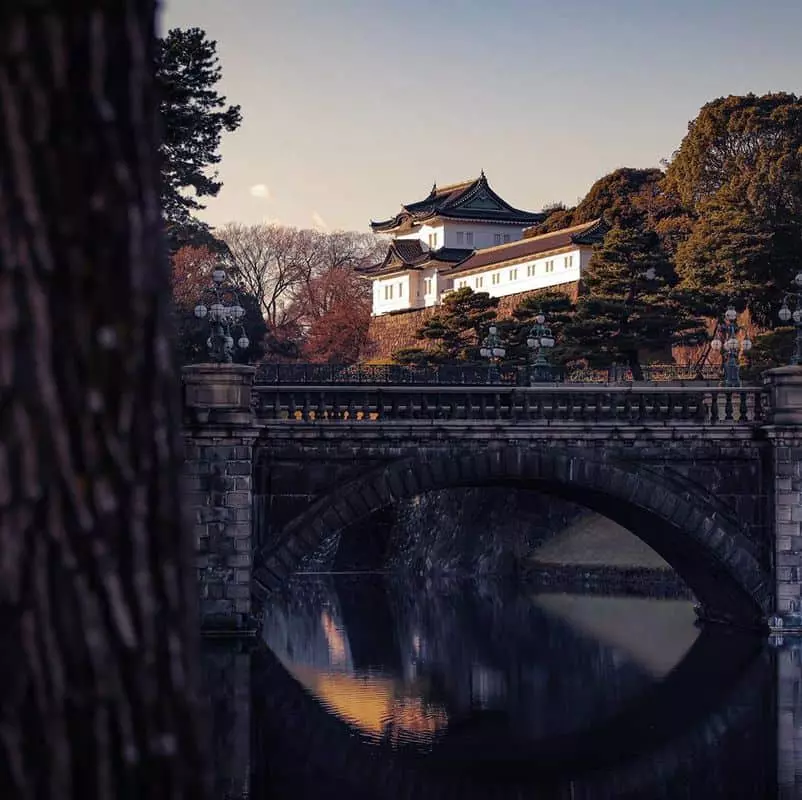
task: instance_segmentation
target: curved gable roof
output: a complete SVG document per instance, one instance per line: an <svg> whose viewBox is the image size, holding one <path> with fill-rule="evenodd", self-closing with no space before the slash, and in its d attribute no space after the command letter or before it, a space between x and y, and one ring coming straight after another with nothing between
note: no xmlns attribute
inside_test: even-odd
<svg viewBox="0 0 802 800"><path fill-rule="evenodd" d="M544 214L524 211L514 208L493 191L483 171L478 178L438 188L435 184L427 197L422 200L402 205L402 209L395 217L379 222L371 221L371 227L374 232L388 232L402 228L418 225L436 217L477 221L491 221L524 225L536 224L544 219Z"/></svg>

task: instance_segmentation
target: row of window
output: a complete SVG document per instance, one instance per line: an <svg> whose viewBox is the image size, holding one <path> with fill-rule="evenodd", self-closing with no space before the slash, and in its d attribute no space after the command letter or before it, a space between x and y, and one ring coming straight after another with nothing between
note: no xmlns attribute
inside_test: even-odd
<svg viewBox="0 0 802 800"><path fill-rule="evenodd" d="M474 233L470 231L456 231L456 247L462 247L473 248L474 244ZM507 233L496 233L494 236L494 244L499 245L503 243L509 243L511 240L511 234ZM438 232L432 232L428 234L428 244L430 249L437 249L438 245Z"/></svg>
<svg viewBox="0 0 802 800"><path fill-rule="evenodd" d="M509 281L514 281L518 279L520 270L516 267L508 270L507 277ZM491 274L491 285L497 285L501 284L502 272L496 272ZM545 273L551 273L554 271L554 259L550 259L545 262ZM534 277L536 273L536 264L527 264L527 277ZM474 288L482 288L484 284L484 276L476 276L474 280ZM573 255L564 257L564 268L569 268L573 266ZM467 280L460 280L457 285L457 288L463 288L469 285Z"/></svg>
<svg viewBox="0 0 802 800"><path fill-rule="evenodd" d="M395 284L387 284L383 287L384 293L384 300L394 300ZM429 296L433 290L433 278L424 278L424 293ZM509 281L514 281L518 279L519 269L515 267L509 269L507 275ZM491 273L491 285L497 285L501 283L502 272ZM474 288L481 289L484 285L484 275L474 277ZM545 273L554 273L554 259L550 259L545 262ZM534 277L536 273L536 264L527 264L527 277ZM573 264L573 255L564 256L564 268L571 268ZM403 298L403 292L404 284L400 281L397 285L397 295L399 299ZM457 282L457 288L463 288L468 286L468 279L462 279Z"/></svg>

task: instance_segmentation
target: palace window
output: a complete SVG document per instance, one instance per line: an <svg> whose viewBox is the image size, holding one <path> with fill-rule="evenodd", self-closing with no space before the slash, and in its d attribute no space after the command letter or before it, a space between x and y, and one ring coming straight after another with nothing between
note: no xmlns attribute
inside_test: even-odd
<svg viewBox="0 0 802 800"><path fill-rule="evenodd" d="M496 285L500 283L500 273L493 273L491 281L493 285Z"/></svg>
<svg viewBox="0 0 802 800"><path fill-rule="evenodd" d="M399 281L398 288L398 294L399 298L403 298L403 283Z"/></svg>
<svg viewBox="0 0 802 800"><path fill-rule="evenodd" d="M437 232L432 232L434 233L429 233L428 238L428 242L430 249L436 249L437 245Z"/></svg>
<svg viewBox="0 0 802 800"><path fill-rule="evenodd" d="M467 287L467 280L460 280L458 283L458 288L463 288Z"/></svg>
<svg viewBox="0 0 802 800"><path fill-rule="evenodd" d="M567 268L571 268L573 263L573 255L569 255L564 257L564 267Z"/></svg>
<svg viewBox="0 0 802 800"><path fill-rule="evenodd" d="M483 276L477 276L475 280L475 284L476 288L480 288L483 287Z"/></svg>
<svg viewBox="0 0 802 800"><path fill-rule="evenodd" d="M500 233L496 233L495 235L494 233L494 245L498 245L501 244L502 238L501 234Z"/></svg>
<svg viewBox="0 0 802 800"><path fill-rule="evenodd" d="M474 236L473 232L468 231L470 232L466 232L466 245L469 247L473 247L474 240Z"/></svg>
<svg viewBox="0 0 802 800"><path fill-rule="evenodd" d="M505 233L503 236L503 242L505 243L509 243L511 239L510 235L509 233Z"/></svg>
<svg viewBox="0 0 802 800"><path fill-rule="evenodd" d="M385 285L384 290L384 300L393 300L393 285Z"/></svg>
<svg viewBox="0 0 802 800"><path fill-rule="evenodd" d="M545 263L545 269L546 273L553 272L554 268L554 262L552 258L551 260L547 260Z"/></svg>
<svg viewBox="0 0 802 800"><path fill-rule="evenodd" d="M456 236L456 242L458 247L464 245L464 232L462 231L457 231Z"/></svg>
<svg viewBox="0 0 802 800"><path fill-rule="evenodd" d="M513 269L509 269L509 280L513 281L517 280L518 272L517 268Z"/></svg>
<svg viewBox="0 0 802 800"><path fill-rule="evenodd" d="M535 264L531 264L527 265L527 277L533 277L535 274Z"/></svg>
<svg viewBox="0 0 802 800"><path fill-rule="evenodd" d="M424 278L424 291L426 295L431 294L432 290L432 278Z"/></svg>

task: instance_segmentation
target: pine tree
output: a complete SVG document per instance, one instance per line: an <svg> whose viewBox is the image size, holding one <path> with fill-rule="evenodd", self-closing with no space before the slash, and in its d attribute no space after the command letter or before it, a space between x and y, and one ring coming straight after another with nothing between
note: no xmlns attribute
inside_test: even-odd
<svg viewBox="0 0 802 800"><path fill-rule="evenodd" d="M495 319L499 298L494 298L485 292L474 293L468 286L449 293L443 300L440 312L427 321L416 334L416 339L435 341L437 346L432 351L421 348L405 348L396 352L392 358L399 363L412 364L435 363L451 363L468 360L476 360L482 337L489 322Z"/></svg>
<svg viewBox="0 0 802 800"><path fill-rule="evenodd" d="M194 217L193 212L204 208L197 198L217 196L222 185L208 169L220 162L219 148L222 131L235 131L241 123L240 106L226 105L226 98L220 95L215 88L222 74L217 54L215 41L207 39L205 32L198 28L172 29L159 43L156 64L156 74L163 128L162 157L162 202L170 242L174 249L184 244L205 245L210 244L210 233L207 225Z"/></svg>
<svg viewBox="0 0 802 800"><path fill-rule="evenodd" d="M654 231L639 227L616 227L608 233L603 244L593 255L583 279L582 293L577 304L576 314L566 328L565 334L594 365L605 366L617 361L625 363L630 367L635 380L643 380L642 360L650 355L666 352L674 344L702 334L701 322L687 312L675 291L676 277L673 266Z"/></svg>

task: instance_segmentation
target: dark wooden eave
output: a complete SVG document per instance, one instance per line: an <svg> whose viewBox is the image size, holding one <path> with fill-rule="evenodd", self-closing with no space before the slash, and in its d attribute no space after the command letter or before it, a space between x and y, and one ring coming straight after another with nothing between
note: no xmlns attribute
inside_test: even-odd
<svg viewBox="0 0 802 800"><path fill-rule="evenodd" d="M429 250L420 240L414 239L409 240L397 239L390 243L387 253L383 261L369 266L356 268L357 272L365 277L373 278L411 270L421 270L431 265L450 267L471 256L474 251L470 249L454 248L441 248L437 250Z"/></svg>

